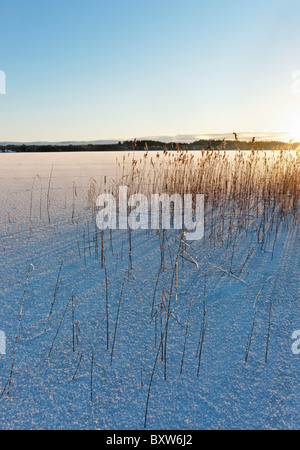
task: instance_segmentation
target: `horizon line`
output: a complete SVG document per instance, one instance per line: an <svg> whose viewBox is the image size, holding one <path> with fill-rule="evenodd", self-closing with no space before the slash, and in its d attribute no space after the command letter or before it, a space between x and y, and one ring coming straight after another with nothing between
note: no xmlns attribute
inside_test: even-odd
<svg viewBox="0 0 300 450"><path fill-rule="evenodd" d="M79 144L77 145L100 144L107 145L121 142L122 143L135 140L140 141L158 141L168 143L183 143L190 144L199 140L221 140L234 141L234 133L230 133L212 133L190 134L164 135L133 137L120 139L116 138L108 139L76 140L63 140L53 141L47 140L25 141L0 141L0 145L64 145ZM281 142L289 142L291 139L291 135L286 132L249 132L237 132L239 142L249 142L246 140L255 137L257 142L268 142L272 141ZM300 143L293 139L293 144Z"/></svg>

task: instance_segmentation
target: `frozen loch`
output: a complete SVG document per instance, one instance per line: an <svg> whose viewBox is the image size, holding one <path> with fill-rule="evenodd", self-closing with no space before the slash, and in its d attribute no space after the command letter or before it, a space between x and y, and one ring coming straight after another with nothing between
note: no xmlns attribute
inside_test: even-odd
<svg viewBox="0 0 300 450"><path fill-rule="evenodd" d="M296 330L300 330L299 285L299 236L298 201L290 191L286 194L284 180L299 189L290 179L292 167L297 167L296 154L280 164L282 174L276 179L281 185L280 202L272 195L276 188L273 155L267 181L258 184L259 169L254 156L196 154L193 161L184 162L186 170L192 167L205 196L204 238L188 242L179 230L130 229L100 230L96 223L96 198L102 192L117 193L119 184L128 186L130 192L164 187L168 192L176 193L176 184L185 156L117 153L101 153L0 154L0 225L1 229L0 256L0 411L0 429L116 429L261 429L300 429L299 352L295 351ZM191 183L192 177L184 175L180 184L182 191ZM172 175L172 167L178 168L176 177Z"/></svg>

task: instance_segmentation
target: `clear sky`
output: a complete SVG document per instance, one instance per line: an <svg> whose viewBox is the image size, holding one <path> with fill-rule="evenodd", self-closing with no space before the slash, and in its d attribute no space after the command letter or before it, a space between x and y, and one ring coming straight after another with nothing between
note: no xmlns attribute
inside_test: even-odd
<svg viewBox="0 0 300 450"><path fill-rule="evenodd" d="M300 141L300 0L33 0L0 0L0 69L6 73L6 95L0 95L0 141L42 141L124 139L136 137L187 134L242 133L289 132Z"/></svg>

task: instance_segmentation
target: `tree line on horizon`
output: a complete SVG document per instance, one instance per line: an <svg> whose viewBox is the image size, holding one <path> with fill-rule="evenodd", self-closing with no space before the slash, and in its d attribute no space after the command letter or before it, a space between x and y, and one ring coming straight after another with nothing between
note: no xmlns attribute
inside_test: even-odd
<svg viewBox="0 0 300 450"><path fill-rule="evenodd" d="M135 140L120 141L118 144L81 144L59 145L55 144L37 145L28 145L24 144L18 145L8 145L10 144L0 145L0 152L65 152L88 151L129 151L133 150L137 151L160 150L174 151L179 150L239 150L250 150L254 149L259 150L295 150L299 148L300 143L296 142L292 143L291 141L288 143L280 141L258 141L254 140L250 141L228 140L213 140L203 139L195 141L191 143L185 143L165 142L153 140Z"/></svg>

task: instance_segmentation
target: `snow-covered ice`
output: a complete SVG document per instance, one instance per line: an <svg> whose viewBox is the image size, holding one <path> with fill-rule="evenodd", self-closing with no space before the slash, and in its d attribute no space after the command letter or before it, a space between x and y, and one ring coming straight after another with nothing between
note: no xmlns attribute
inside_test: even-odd
<svg viewBox="0 0 300 450"><path fill-rule="evenodd" d="M90 205L91 187L104 188L105 178L116 179L115 159L123 156L110 153L40 153L36 154L1 154L0 199L1 254L0 275L0 329L6 336L6 351L0 358L0 429L143 429L149 385L155 361L158 355L148 403L147 429L300 429L299 355L292 352L292 333L300 328L299 285L299 232L296 226L281 228L273 255L271 246L262 251L250 228L239 240L232 258L231 249L220 243L212 245L207 234L203 240L193 242L187 251L198 264L182 258L178 261L178 272L170 306L171 311L165 364L161 357L160 334L166 319L175 252L178 245L178 234L170 232L167 238L164 273L160 271L161 254L158 233L141 230L132 232L132 272L128 270L129 239L127 230L105 231L103 239L104 259L102 253L101 233L96 228ZM201 363L199 371L199 346L203 321L204 290L207 324L201 351ZM245 364L245 351L257 307L248 360ZM13 360L14 364L8 399L7 387ZM269 330L268 360L266 364L265 357ZM271 328L269 324L270 301L272 305ZM109 339L107 350L107 322ZM22 298L24 303L21 317Z"/></svg>

